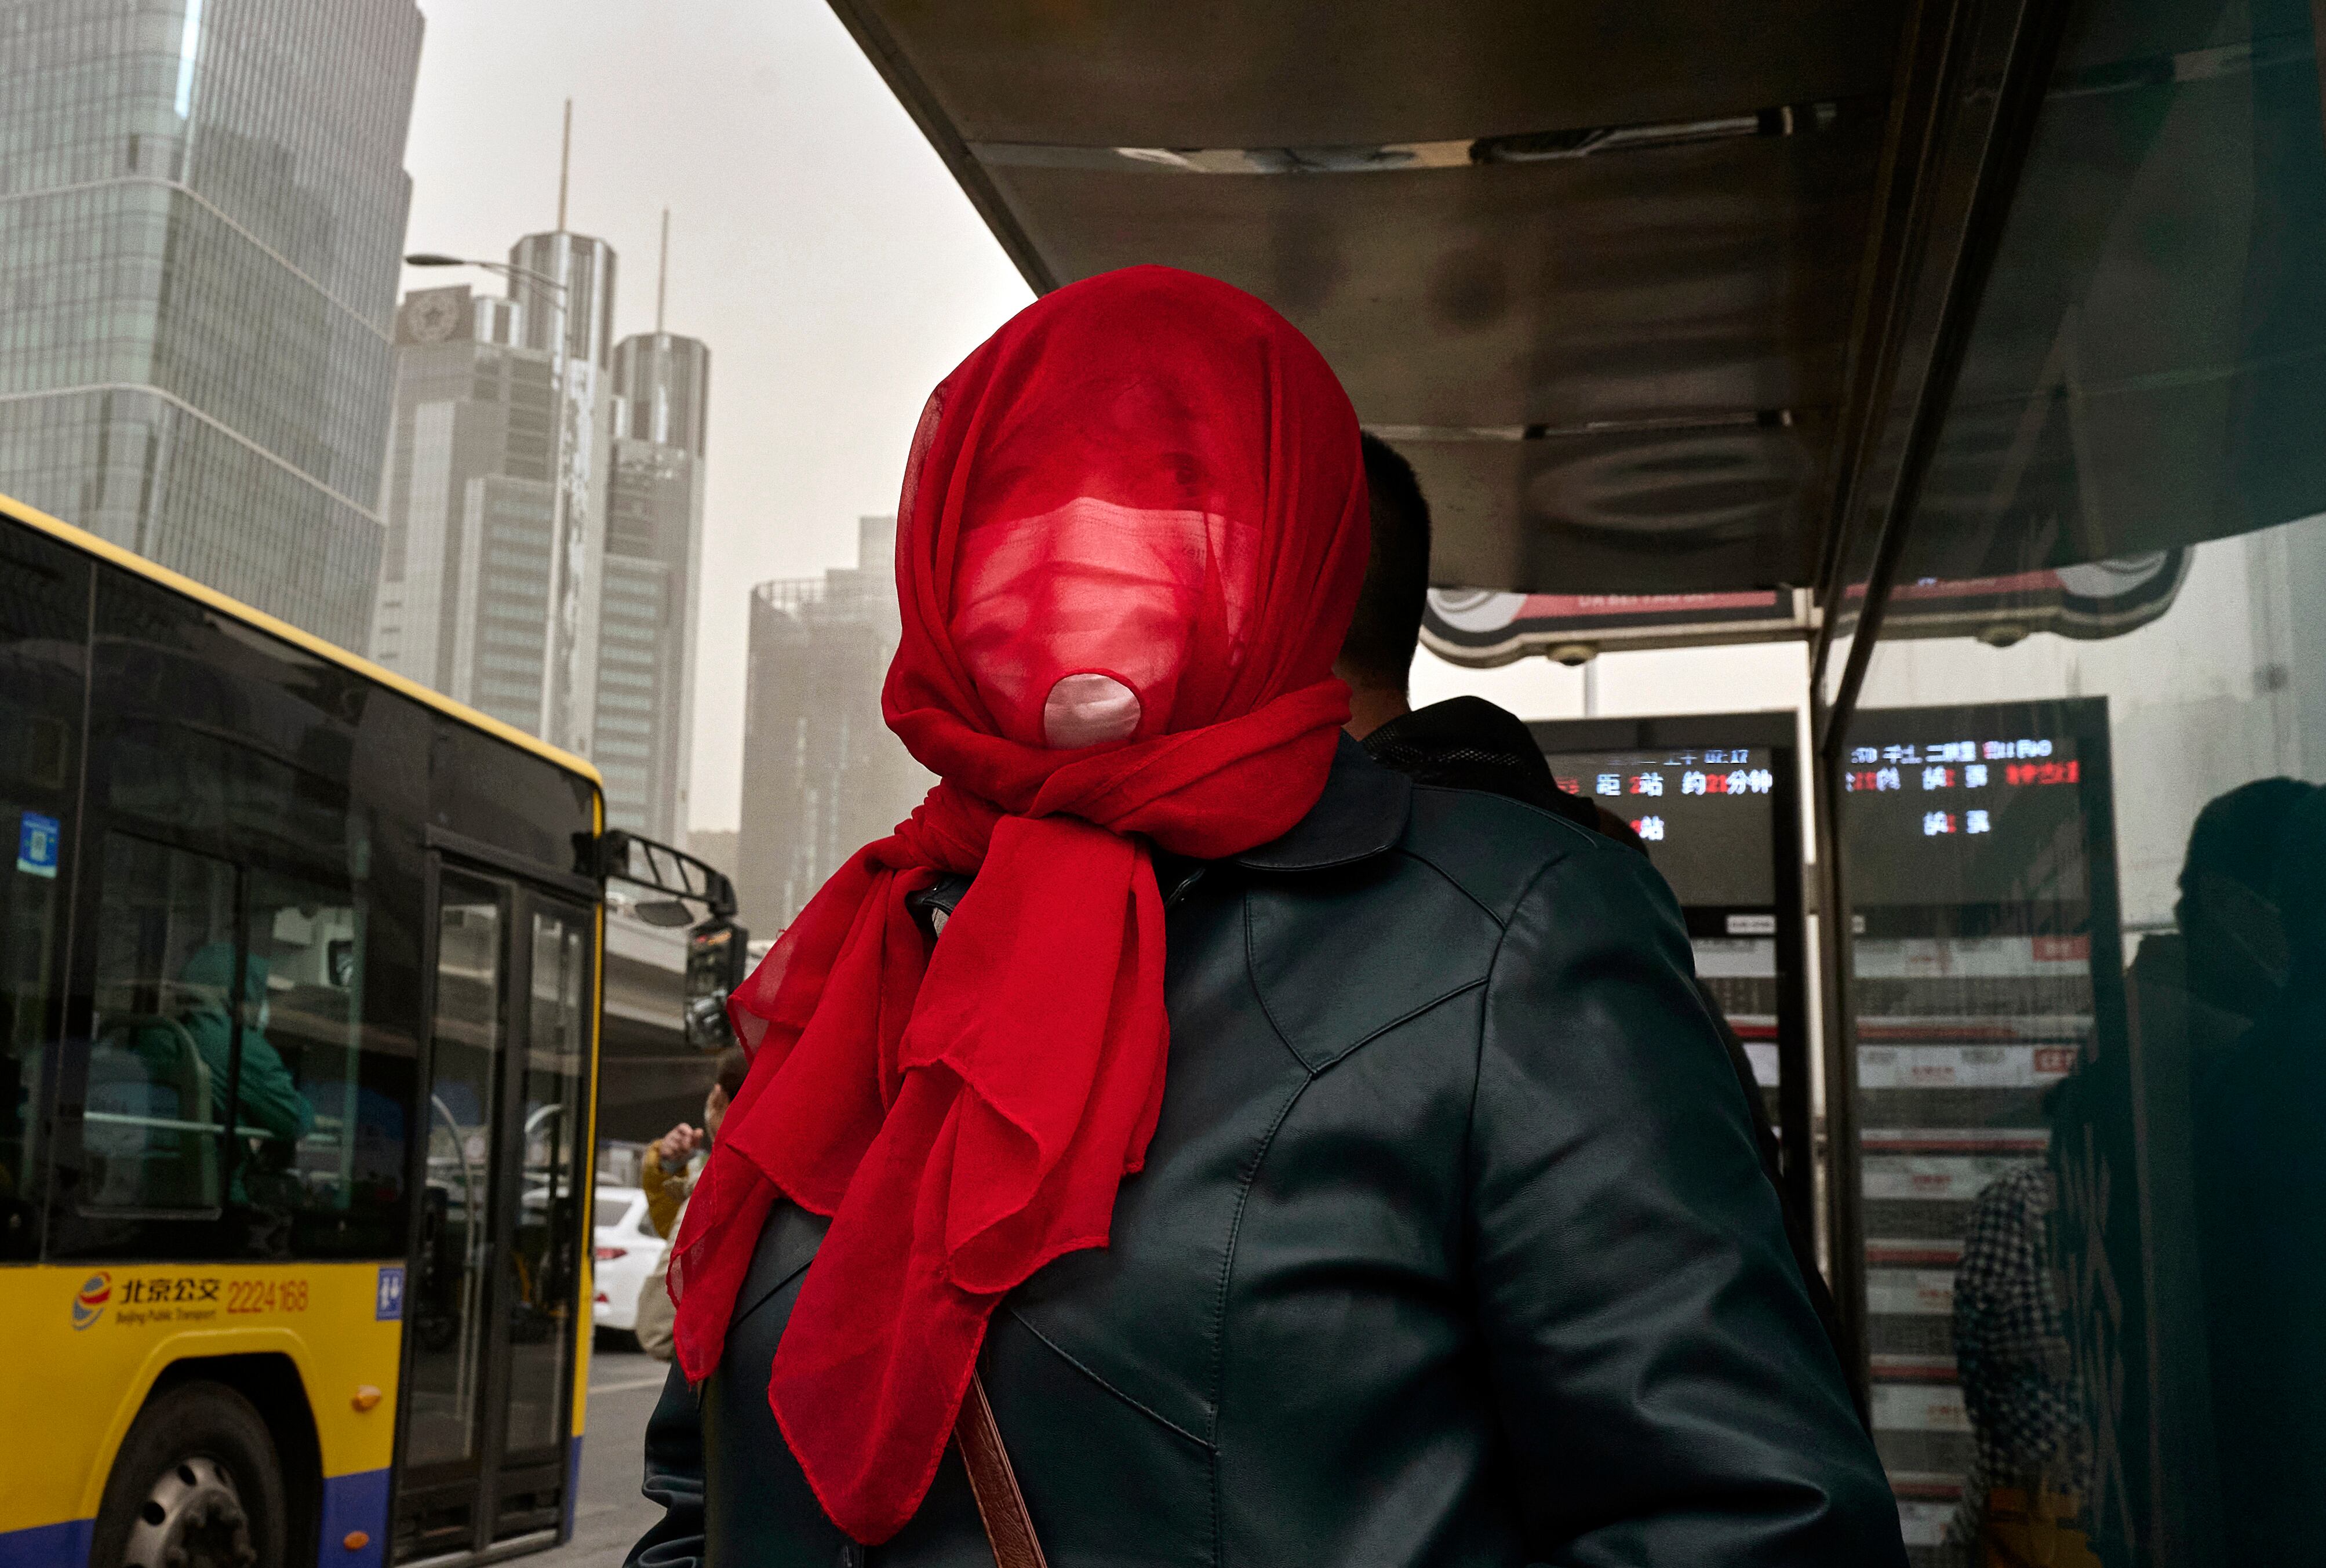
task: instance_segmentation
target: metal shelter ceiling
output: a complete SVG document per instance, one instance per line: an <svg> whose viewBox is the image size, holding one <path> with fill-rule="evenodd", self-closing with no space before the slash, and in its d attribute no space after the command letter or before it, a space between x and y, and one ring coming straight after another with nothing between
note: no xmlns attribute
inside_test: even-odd
<svg viewBox="0 0 2326 1568"><path fill-rule="evenodd" d="M2325 504L2326 199L2312 22L2296 0L2247 16L2228 0L1912 0L1898 8L1830 0L1584 0L1419 7L1368 0L1134 6L1124 0L832 0L836 9L1037 291L1123 265L1161 261L1227 279L1269 300L1309 334L1338 370L1365 423L1411 459L1437 514L1432 571L1436 593L1424 637L1443 656L1484 663L1544 651L1808 635L1819 714L1849 706L1891 582L1957 584L1900 621L1901 634L1959 635L1970 624L2103 635L2153 614L2149 585L2179 582L2184 546L2307 515ZM2042 604L1995 601L1994 584L2025 580Z"/></svg>
<svg viewBox="0 0 2326 1568"><path fill-rule="evenodd" d="M1161 261L1223 278L1268 299L1311 336L1343 377L1363 420L1412 460L1437 513L1436 581L1523 592L1661 593L1810 583L1823 543L1845 365L1897 63L1898 12L1840 0L1709 5L1692 0L1550 7L1509 0L1427 9L1369 0L1254 6L1208 2L1168 7L1032 0L967 7L926 0L835 0L837 8L1037 291L1137 262Z"/></svg>

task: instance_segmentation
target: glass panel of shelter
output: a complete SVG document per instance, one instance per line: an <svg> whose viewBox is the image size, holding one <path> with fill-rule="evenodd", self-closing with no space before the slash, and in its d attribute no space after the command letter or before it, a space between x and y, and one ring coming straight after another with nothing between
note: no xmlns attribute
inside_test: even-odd
<svg viewBox="0 0 2326 1568"><path fill-rule="evenodd" d="M2075 7L1919 515L1912 519L1857 710L1843 717L1838 832L1853 938L1847 1042L1860 1131L1853 1162L1861 1255L1837 1260L1865 1307L1875 1431L1917 1563L2227 1564L2302 1558L2326 1532L2326 137L2310 6L2081 0Z"/></svg>

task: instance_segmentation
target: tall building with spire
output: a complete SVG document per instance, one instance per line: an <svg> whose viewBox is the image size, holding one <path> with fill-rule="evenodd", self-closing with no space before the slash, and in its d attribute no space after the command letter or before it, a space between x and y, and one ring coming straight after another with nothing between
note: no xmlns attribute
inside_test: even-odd
<svg viewBox="0 0 2326 1568"><path fill-rule="evenodd" d="M694 673L693 631L699 598L710 359L705 343L664 331L663 289L658 285L656 331L624 338L614 350L612 380L616 410L600 605L592 755L605 779L609 820L675 843L686 823ZM665 275L668 229L665 213Z"/></svg>
<svg viewBox="0 0 2326 1568"><path fill-rule="evenodd" d="M334 641L365 645L381 546L382 453L390 415L395 285L411 185L402 165L423 25L414 0L346 0L321 7L23 0L0 20L0 169L6 287L0 291L0 490Z"/></svg>
<svg viewBox="0 0 2326 1568"><path fill-rule="evenodd" d="M397 314L395 398L385 498L387 526L373 625L372 656L381 664L529 733L539 733L552 594L557 403L553 356L525 344L516 304L460 286L414 291Z"/></svg>
<svg viewBox="0 0 2326 1568"><path fill-rule="evenodd" d="M414 291L398 316L395 416L390 444L387 542L378 583L372 654L388 667L597 761L605 779L609 824L675 843L685 834L709 393L709 349L698 340L665 331L667 214L654 331L613 342L617 257L608 243L566 229L562 176L559 229L522 238L509 252L507 299L485 299L464 288Z"/></svg>
<svg viewBox="0 0 2326 1568"><path fill-rule="evenodd" d="M588 755L591 747L597 671L597 636L615 412L610 382L616 256L608 242L566 230L561 184L560 225L556 230L526 236L509 250L510 294L516 303L526 346L551 354L562 435L553 534L541 714L533 732L557 745Z"/></svg>

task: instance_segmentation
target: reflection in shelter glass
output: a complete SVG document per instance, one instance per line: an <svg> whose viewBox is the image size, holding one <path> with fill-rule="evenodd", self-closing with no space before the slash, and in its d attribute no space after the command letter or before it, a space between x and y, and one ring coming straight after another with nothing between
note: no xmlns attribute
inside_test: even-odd
<svg viewBox="0 0 2326 1568"><path fill-rule="evenodd" d="M2317 440L2326 349L2326 145L2308 8L2151 8L2093 0L2074 13L1860 698L1834 760L1853 956L1847 994L1859 1165L1855 1193L1875 1432L1918 1563L2214 1564L2294 1560L2326 1535L2326 1057L2319 1052L2326 954L2326 448ZM1973 583L1984 618L1946 609L1949 589Z"/></svg>

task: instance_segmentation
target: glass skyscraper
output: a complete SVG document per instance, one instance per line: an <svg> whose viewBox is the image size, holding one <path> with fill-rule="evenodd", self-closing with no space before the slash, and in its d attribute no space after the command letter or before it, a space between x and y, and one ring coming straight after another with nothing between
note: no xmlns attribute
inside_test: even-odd
<svg viewBox="0 0 2326 1568"><path fill-rule="evenodd" d="M525 346L517 305L458 286L414 291L398 313L395 406L385 498L387 524L371 652L381 664L527 732L539 732L549 650L556 411L551 352Z"/></svg>
<svg viewBox="0 0 2326 1568"><path fill-rule="evenodd" d="M423 23L411 0L24 0L0 12L0 490L335 641L365 646L379 560L382 458L391 402L394 294L410 191L402 163Z"/></svg>
<svg viewBox="0 0 2326 1568"><path fill-rule="evenodd" d="M710 352L699 340L658 331L626 337L615 349L612 377L617 412L598 630L599 666L591 756L605 779L609 821L675 843L685 826L693 688L693 611L700 565Z"/></svg>
<svg viewBox="0 0 2326 1568"><path fill-rule="evenodd" d="M409 294L395 322L395 401L383 511L386 524L370 652L386 667L593 760L604 774L609 824L673 843L685 835L711 351L701 341L661 331L610 341L616 256L603 241L562 230L526 237L512 250L508 299L480 297L463 285ZM563 280L563 295L535 279Z"/></svg>
<svg viewBox="0 0 2326 1568"><path fill-rule="evenodd" d="M770 937L790 922L823 882L861 845L884 836L919 803L935 779L911 756L881 718L880 690L902 632L894 577L896 518L860 518L858 566L827 571L821 579L768 582L754 587L751 598L740 821L735 882L744 925Z"/></svg>
<svg viewBox="0 0 2326 1568"><path fill-rule="evenodd" d="M551 353L563 427L559 513L552 540L549 623L542 715L533 733L585 756L591 752L598 660L597 641L614 412L608 384L612 346L616 255L606 241L561 229L528 235L512 246L510 291L526 346ZM558 287L547 288L535 279L553 279Z"/></svg>

